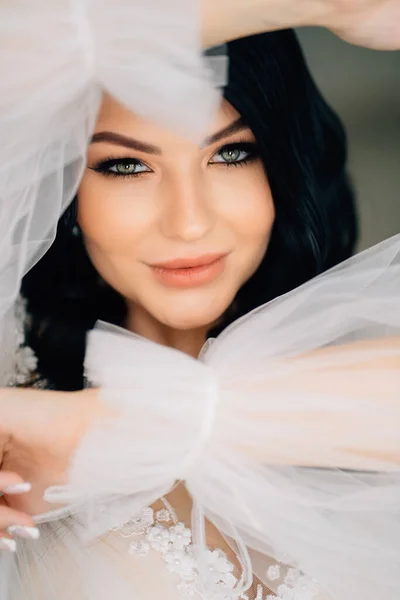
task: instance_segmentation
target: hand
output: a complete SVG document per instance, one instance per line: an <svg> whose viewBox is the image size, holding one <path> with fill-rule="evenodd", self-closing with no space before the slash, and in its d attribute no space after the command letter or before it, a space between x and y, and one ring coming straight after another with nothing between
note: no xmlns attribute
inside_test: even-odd
<svg viewBox="0 0 400 600"><path fill-rule="evenodd" d="M331 17L326 26L344 40L352 44L382 50L400 50L400 0L333 0L336 7L335 13Z"/></svg>
<svg viewBox="0 0 400 600"><path fill-rule="evenodd" d="M3 508L7 509L2 522L0 510L0 530L12 520L21 518L27 524L33 524L29 516L55 509L55 505L47 503L43 500L43 492L48 486L66 483L66 476L71 457L87 429L102 409L97 397L97 390L85 390L81 392L59 392L24 389L7 389L0 392L0 456L1 472L0 486L24 481L31 483L32 489L26 493L13 495L5 494L1 499Z"/></svg>
<svg viewBox="0 0 400 600"><path fill-rule="evenodd" d="M202 0L202 39L205 47L219 44L238 38L263 32L303 26L316 26L328 28L349 43L376 49L394 50L400 48L400 0L217 0Z"/></svg>

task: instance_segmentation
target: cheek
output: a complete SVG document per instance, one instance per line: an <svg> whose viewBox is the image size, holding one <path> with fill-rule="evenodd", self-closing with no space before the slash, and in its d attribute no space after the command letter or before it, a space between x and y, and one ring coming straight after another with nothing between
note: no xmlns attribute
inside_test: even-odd
<svg viewBox="0 0 400 600"><path fill-rule="evenodd" d="M266 175L261 164L250 167L238 167L237 171L244 171L232 177L232 181L223 191L219 190L219 197L223 199L220 207L234 234L238 245L238 249L242 248L248 252L253 252L256 256L260 253L264 255L270 236L275 217L275 210L272 195Z"/></svg>
<svg viewBox="0 0 400 600"><path fill-rule="evenodd" d="M275 211L272 197L269 188L264 187L261 189L254 189L249 191L245 201L246 206L241 210L237 211L236 228L238 235L245 241L249 243L267 243L269 239L272 227L275 217Z"/></svg>
<svg viewBox="0 0 400 600"><path fill-rule="evenodd" d="M84 235L89 251L103 251L110 255L134 251L145 234L151 217L149 210L143 210L143 203L141 199L140 190L129 184L118 184L113 180L108 180L88 173L83 179L78 194L78 221Z"/></svg>

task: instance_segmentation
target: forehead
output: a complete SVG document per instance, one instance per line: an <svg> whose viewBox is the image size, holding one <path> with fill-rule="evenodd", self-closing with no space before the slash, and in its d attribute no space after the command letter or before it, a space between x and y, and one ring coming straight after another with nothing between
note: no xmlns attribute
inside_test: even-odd
<svg viewBox="0 0 400 600"><path fill-rule="evenodd" d="M191 143L168 130L148 120L141 117L122 105L109 95L105 94L101 106L95 128L95 132L106 131L110 131L121 134L134 137L152 144L159 146L170 143ZM218 110L208 128L204 133L204 137L210 136L226 127L239 118L239 114L234 107L223 98Z"/></svg>

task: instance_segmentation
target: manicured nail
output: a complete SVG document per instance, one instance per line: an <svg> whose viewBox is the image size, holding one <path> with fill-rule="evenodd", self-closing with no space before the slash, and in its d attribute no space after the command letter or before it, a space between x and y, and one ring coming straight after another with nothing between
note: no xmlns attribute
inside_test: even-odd
<svg viewBox="0 0 400 600"><path fill-rule="evenodd" d="M0 538L0 550L7 550L12 552L16 552L16 546L17 548L16 542L15 540L6 538Z"/></svg>
<svg viewBox="0 0 400 600"><path fill-rule="evenodd" d="M26 539L36 540L40 538L40 530L36 527L24 526L18 525L14 525L7 528L7 532L11 535Z"/></svg>
<svg viewBox="0 0 400 600"><path fill-rule="evenodd" d="M23 483L14 484L4 488L3 491L6 494L16 494L25 493L31 491L31 484L28 482L21 482Z"/></svg>

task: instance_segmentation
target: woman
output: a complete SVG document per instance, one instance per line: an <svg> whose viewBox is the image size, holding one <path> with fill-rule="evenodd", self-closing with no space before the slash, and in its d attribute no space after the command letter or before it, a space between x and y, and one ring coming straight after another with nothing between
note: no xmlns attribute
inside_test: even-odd
<svg viewBox="0 0 400 600"><path fill-rule="evenodd" d="M352 255L356 234L354 203L346 175L346 143L342 126L313 83L293 33L288 31L246 38L229 44L230 67L229 82L223 93L226 99L200 151L197 144L173 136L125 110L108 96L103 103L87 157L88 165L76 198L61 219L53 247L26 277L23 286L32 320L28 341L39 359L39 371L54 389L75 390L83 388L83 365L87 332L99 319L122 326L154 341L175 347L197 357L208 336L224 329L229 323L258 306L294 288ZM192 270L171 282L160 268L154 280L141 266L186 258ZM216 272L204 273L205 284L196 280L190 259L226 254L215 266ZM123 138L137 138L143 145L131 143Z"/></svg>
<svg viewBox="0 0 400 600"><path fill-rule="evenodd" d="M54 395L54 414L47 403L49 431L57 431L52 457L46 456L48 444L36 444L37 454L18 461L20 475L29 463L36 463L35 492L47 486L51 460L53 483L61 474L60 456L66 460L82 434L67 424L70 416L78 414L82 431L98 412L107 419L81 444L72 472L70 493L78 494L76 509L42 517L42 541L20 543L15 577L1 579L11 597L92 597L175 594L175 584L190 594L237 596L248 587L252 570L263 584L256 592L265 596L272 587L280 597L345 597L396 591L396 573L373 576L366 583L362 569L376 547L386 550L381 563L394 561L395 530L380 537L375 527L396 524L386 510L398 489L398 480L387 473L396 460L378 453L370 441L371 426L349 436L354 446L368 438L372 455L365 451L345 464L352 452L334 445L325 428L319 435L329 438L323 457L305 444L307 435L288 423L282 439L272 425L285 423L265 396L279 396L279 411L292 397L297 406L314 395L335 420L344 404L345 422L360 399L372 402L383 373L387 384L398 347L366 349L356 344L344 353L331 350L311 355L310 350L351 338L357 331L352 310L343 313L340 322L326 325L323 315L332 316L332 300L340 303L343 287L335 288L337 277L349 294L364 288L357 260L341 277L341 269L245 320L245 327L236 324L201 355L205 363L219 367L217 383L208 367L163 347L171 346L197 358L210 329L222 329L232 319L314 276L349 253L354 238L352 203L345 177L343 135L337 122L312 85L290 33L231 44L232 76L225 104L201 148L144 121L106 97L88 153L88 165L75 202L60 225L55 246L24 282L33 320L30 326L31 341L39 355L39 372L54 388L81 389L85 332L99 317L126 327L141 338L99 334L86 363L89 379L117 399L112 409L89 405L94 393ZM390 307L378 320L367 302L377 291L372 277L365 291L365 304L353 301L361 319L368 313L379 334L379 322L393 332L398 324ZM185 480L195 501L194 514L198 546L190 547L188 529L173 520L186 521L192 504L181 484L167 499L157 502L177 480ZM257 95L265 92L262 61L270 57L276 81L268 82L270 121L264 135L259 125L265 113ZM281 465L381 468L381 474L358 474L357 486L347 472L324 473ZM359 259L382 273L381 289L387 290L384 263L397 250L391 243L372 256ZM202 554L202 504L215 524L206 527L208 545L225 550L231 563L219 552ZM361 508L355 491L374 503L371 528L351 512ZM284 564L295 564L311 575L322 574L323 586L269 560L279 555ZM86 547L76 537L82 520L87 533L115 531ZM207 431L219 395L218 413L229 400L228 419ZM7 408L10 432L18 406L18 391ZM332 222L335 212L345 215L348 209L348 229ZM137 510L155 502L156 518L148 511L132 522ZM343 401L326 405L320 395L327 390ZM45 431L30 420L30 436L48 436ZM351 375L358 391L354 396L345 372L355 360ZM391 432L386 419L379 428L379 442ZM167 570L153 551L144 563L139 556L151 549L162 554ZM251 567L241 537L253 549ZM66 434L53 426L65 417ZM236 494L232 509L227 503L227 491ZM309 144L303 132L314 132L316 142ZM301 420L315 436L313 419ZM123 419L114 423L113 412L123 409ZM369 485L375 486L380 495L364 494ZM328 500L329 492L337 494L339 507ZM13 466L6 450L3 462L5 468ZM262 428L254 428L254 412L258 414ZM268 340L258 330L263 323L270 336ZM8 532L36 536L34 530ZM13 568L12 559L5 557L5 569ZM367 379L364 362L373 361ZM53 489L52 501L65 499ZM340 430L340 444L346 440L347 431ZM13 435L10 447L18 447L18 437ZM303 359L293 361L293 356L309 352ZM28 498L31 513L39 511ZM61 337L63 327L74 334ZM73 336L74 348L64 346ZM40 415L41 391L36 397ZM293 269L287 279L280 272ZM72 247L77 256L65 256ZM379 353L385 360L380 371ZM77 319L70 319L76 305ZM341 549L340 558L330 552Z"/></svg>

